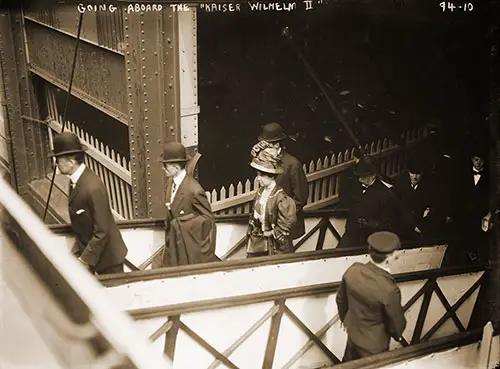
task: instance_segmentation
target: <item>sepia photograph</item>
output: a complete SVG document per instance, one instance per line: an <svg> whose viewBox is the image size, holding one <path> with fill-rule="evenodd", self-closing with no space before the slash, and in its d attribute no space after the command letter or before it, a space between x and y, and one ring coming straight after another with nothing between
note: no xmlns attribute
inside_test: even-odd
<svg viewBox="0 0 500 369"><path fill-rule="evenodd" d="M500 62L499 51L500 3L496 0L324 0L246 1L230 0L156 1L0 0L0 369L216 369L311 369L398 368L500 369L500 271L499 267L500 159Z"/></svg>

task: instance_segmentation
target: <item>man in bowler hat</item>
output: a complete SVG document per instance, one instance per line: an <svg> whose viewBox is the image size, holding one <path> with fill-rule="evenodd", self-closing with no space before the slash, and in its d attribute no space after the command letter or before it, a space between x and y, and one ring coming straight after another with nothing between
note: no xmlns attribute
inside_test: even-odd
<svg viewBox="0 0 500 369"><path fill-rule="evenodd" d="M57 167L61 173L70 177L70 187L68 205L72 228L76 237L72 252L89 271L99 274L123 273L123 265L128 251L113 216L110 208L108 195L102 182L95 173L84 165L84 152L87 148L82 146L77 136L70 132L63 132L55 137L53 142L54 150L49 154L55 158Z"/></svg>
<svg viewBox="0 0 500 369"><path fill-rule="evenodd" d="M216 228L215 219L205 192L197 180L187 173L186 166L190 159L187 157L185 148L181 143L173 142L165 145L161 159L167 179L166 205L167 211L165 223L166 235L166 244L162 258L161 267L174 266L216 261L220 260L215 254Z"/></svg>
<svg viewBox="0 0 500 369"><path fill-rule="evenodd" d="M401 302L401 292L391 275L391 266L395 260L394 251L400 248L401 242L396 234L389 232L376 232L368 237L370 261L365 264L357 262L347 269L342 279L336 299L340 319L347 332L347 343L343 360L344 362L358 359L383 352L389 349L390 337L399 342L406 327L406 320Z"/></svg>
<svg viewBox="0 0 500 369"><path fill-rule="evenodd" d="M375 167L369 158L363 157L354 165L354 172L358 179L357 183L353 184L352 194L349 198L350 202L348 207L349 213L346 223L345 232L340 241L338 247L357 247L365 245L368 236L372 233L379 231L384 231L394 230L396 221L398 208L397 203L391 188L386 185L377 177Z"/></svg>
<svg viewBox="0 0 500 369"><path fill-rule="evenodd" d="M406 211L406 217L400 217L399 236L404 240L416 240L430 237L437 236L440 228L444 227L445 223L444 214L437 204L436 197L436 187L427 176L422 160L411 156L407 161L407 170L396 177L394 187L400 201L402 207L402 211ZM437 222L441 217L442 223Z"/></svg>
<svg viewBox="0 0 500 369"><path fill-rule="evenodd" d="M277 153L282 155L283 173L278 175L276 179L277 185L283 189L287 195L295 201L296 207L296 221L292 227L291 234L291 239L297 239L305 234L305 225L303 208L307 203L309 192L307 179L300 161L285 151L285 147L283 146L283 142L287 136L283 131L281 126L277 123L269 123L264 126L262 133L258 138L259 141L264 141L268 143L275 149Z"/></svg>

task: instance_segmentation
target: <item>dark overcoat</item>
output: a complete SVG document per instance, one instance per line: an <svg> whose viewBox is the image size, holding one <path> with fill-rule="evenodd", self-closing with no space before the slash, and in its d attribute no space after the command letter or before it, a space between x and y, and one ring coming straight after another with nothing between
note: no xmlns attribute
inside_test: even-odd
<svg viewBox="0 0 500 369"><path fill-rule="evenodd" d="M292 227L291 234L292 239L296 239L305 234L305 224L303 208L307 203L309 192L307 179L300 161L291 155L284 151L282 159L284 172L277 177L276 180L277 185L283 189L287 195L295 201L296 209L296 221Z"/></svg>
<svg viewBox="0 0 500 369"><path fill-rule="evenodd" d="M127 253L127 249L117 226L110 208L108 195L103 184L96 174L86 167L73 189L69 192L68 206L72 229L77 239L72 250L74 255L81 258L85 263L89 264L96 273L100 273L111 267L123 264Z"/></svg>
<svg viewBox="0 0 500 369"><path fill-rule="evenodd" d="M347 269L342 279L336 298L340 321L344 324L349 337L355 345L372 354L376 354L388 350L391 337L399 341L406 326L406 320L401 302L401 292L391 275L371 262L365 264L355 263Z"/></svg>
<svg viewBox="0 0 500 369"><path fill-rule="evenodd" d="M427 238L437 236L444 225L445 219L443 214L438 204L438 191L436 185L429 181L431 180L423 176L417 187L413 188L408 174L406 171L394 179L394 188L400 202L401 212L404 212L400 218L397 232L400 238L412 240L418 237ZM415 227L419 228L421 233L414 232ZM431 209L425 214L426 208Z"/></svg>
<svg viewBox="0 0 500 369"><path fill-rule="evenodd" d="M396 231L396 220L399 216L397 203L394 192L381 182L378 178L373 184L366 189L359 183L353 183L353 192L348 199L350 200L348 217L346 221L346 228L338 247L354 247L366 244L368 236L374 232L383 231Z"/></svg>
<svg viewBox="0 0 500 369"><path fill-rule="evenodd" d="M162 267L194 264L221 260L215 254L216 230L215 219L205 192L199 183L191 175L187 175L179 186L173 201L171 201L171 194L173 180L170 178L167 182L167 213L165 223L166 236L165 237L166 243L163 255Z"/></svg>

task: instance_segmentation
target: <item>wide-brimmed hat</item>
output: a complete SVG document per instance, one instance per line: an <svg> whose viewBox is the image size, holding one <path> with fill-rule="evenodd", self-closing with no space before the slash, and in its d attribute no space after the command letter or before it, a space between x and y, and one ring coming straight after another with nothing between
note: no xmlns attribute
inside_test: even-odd
<svg viewBox="0 0 500 369"><path fill-rule="evenodd" d="M264 125L262 133L258 138L259 141L274 142L280 141L286 138L287 136L283 131L281 126L277 123L271 123Z"/></svg>
<svg viewBox="0 0 500 369"><path fill-rule="evenodd" d="M354 174L360 177L372 175L376 175L376 170L372 161L369 159L365 157L361 157L359 161L354 166Z"/></svg>
<svg viewBox="0 0 500 369"><path fill-rule="evenodd" d="M260 142L253 146L251 153L253 158L250 164L253 168L266 173L274 174L278 174L283 173L282 159L280 154L273 149L267 146L267 141L263 141L265 142Z"/></svg>
<svg viewBox="0 0 500 369"><path fill-rule="evenodd" d="M367 240L368 243L371 248L380 253L387 254L391 253L401 247L401 242L398 236L391 232L385 231L380 232L376 232L370 235Z"/></svg>
<svg viewBox="0 0 500 369"><path fill-rule="evenodd" d="M176 142L172 142L164 145L164 149L159 161L163 163L183 163L188 161L191 159L187 156L185 146L180 143Z"/></svg>
<svg viewBox="0 0 500 369"><path fill-rule="evenodd" d="M87 150L86 146L82 145L77 135L73 133L68 131L69 132L63 132L54 137L53 141L53 145L54 149L49 153L49 157L55 157L83 152Z"/></svg>

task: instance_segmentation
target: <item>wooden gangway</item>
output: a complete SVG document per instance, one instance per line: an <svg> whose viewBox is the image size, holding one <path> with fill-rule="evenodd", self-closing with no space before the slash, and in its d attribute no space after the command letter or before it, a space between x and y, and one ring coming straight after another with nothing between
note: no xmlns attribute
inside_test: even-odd
<svg viewBox="0 0 500 369"><path fill-rule="evenodd" d="M2 337L0 366L4 369L24 367L39 368L109 368L166 369L172 367L171 362L161 355L157 355L147 337L142 334L128 315L121 312L114 302L106 295L105 290L67 251L51 243L52 236L50 232L34 213L6 183L0 179L0 203L2 226L0 231L2 287L9 304L2 305ZM30 353L36 354L40 362L33 362ZM29 318L30 322L12 320ZM16 346L16 338L23 342ZM23 311L10 311L17 307Z"/></svg>

